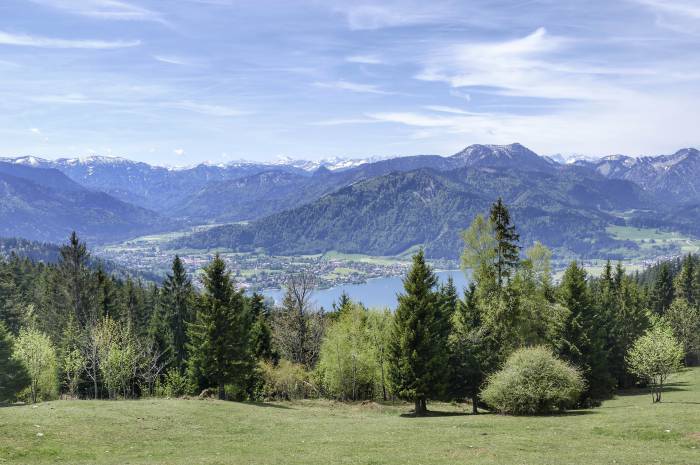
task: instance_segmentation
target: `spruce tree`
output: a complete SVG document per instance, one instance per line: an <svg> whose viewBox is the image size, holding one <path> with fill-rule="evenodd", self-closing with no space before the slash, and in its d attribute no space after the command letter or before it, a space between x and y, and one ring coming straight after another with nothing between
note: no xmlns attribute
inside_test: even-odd
<svg viewBox="0 0 700 465"><path fill-rule="evenodd" d="M658 315L663 315L673 301L674 297L674 292L673 279L668 262L663 262L660 266L658 272L653 288L651 297L654 312Z"/></svg>
<svg viewBox="0 0 700 465"><path fill-rule="evenodd" d="M251 319L253 321L251 329L251 345L254 356L259 359L268 360L274 359L275 355L272 348L272 335L269 323L269 313L264 301L262 294L254 293L249 300Z"/></svg>
<svg viewBox="0 0 700 465"><path fill-rule="evenodd" d="M173 359L174 365L181 373L184 369L187 356L187 323L193 320L193 289L192 284L187 274L181 259L176 255L172 264L172 271L167 276L163 284L162 293L163 315L164 322L167 326L170 337L169 351Z"/></svg>
<svg viewBox="0 0 700 465"><path fill-rule="evenodd" d="M88 269L88 263L90 255L84 242L81 242L74 230L70 236L67 244L60 248L60 258L59 267L68 300L68 305L82 328L94 319L90 299L91 294L90 283L90 273Z"/></svg>
<svg viewBox="0 0 700 465"><path fill-rule="evenodd" d="M250 315L244 303L242 293L236 289L224 262L217 254L213 261L203 270L203 278L204 290L199 303L195 320L188 328L190 355L188 362L188 370L193 381L201 388L217 387L219 399L226 399L225 387L227 383L236 383L239 388L246 383L253 366L250 354Z"/></svg>
<svg viewBox="0 0 700 465"><path fill-rule="evenodd" d="M425 261L422 249L413 258L413 264L404 281L405 293L398 296L398 306L396 310L389 349L389 375L394 387L394 391L402 398L414 401L416 416L424 415L427 411L427 400L441 395L443 388L447 354L446 348L441 336L440 300L435 290L437 278Z"/></svg>
<svg viewBox="0 0 700 465"><path fill-rule="evenodd" d="M30 385L30 378L23 364L19 361L13 358L13 350L14 342L12 336L7 329L4 323L0 321L0 402L12 401L18 393Z"/></svg>
<svg viewBox="0 0 700 465"><path fill-rule="evenodd" d="M564 274L559 291L560 303L568 309L569 313L564 324L563 343L559 351L560 356L572 363L581 369L587 381L587 390L582 397L582 403L590 403L607 397L611 394L613 387L613 380L608 370L607 357L604 347L605 340L601 323L601 317L597 313L588 288L585 270L574 261L569 265Z"/></svg>
<svg viewBox="0 0 700 465"><path fill-rule="evenodd" d="M695 304L700 293L696 279L696 263L694 257L689 253L682 261L681 269L674 281L674 285L675 297L684 299L686 301L691 305Z"/></svg>
<svg viewBox="0 0 700 465"><path fill-rule="evenodd" d="M497 280L500 288L503 284L504 280L508 280L519 264L519 255L520 247L518 246L519 236L516 231L515 227L511 222L510 213L500 197L495 204L493 204L490 211L490 221L493 225L496 242L496 256L495 265L497 273Z"/></svg>

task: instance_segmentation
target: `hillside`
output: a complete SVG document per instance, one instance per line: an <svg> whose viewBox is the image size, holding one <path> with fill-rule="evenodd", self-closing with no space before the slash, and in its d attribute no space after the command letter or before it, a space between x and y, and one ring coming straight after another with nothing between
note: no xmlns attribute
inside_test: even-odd
<svg viewBox="0 0 700 465"><path fill-rule="evenodd" d="M633 205L649 205L651 201L640 188L629 182L580 175L574 170L563 174L533 173L523 177L515 170L463 168L449 172L440 172L426 169L390 174L355 183L298 208L272 215L248 224L215 227L175 241L172 247L195 248L223 247L241 251L249 251L261 248L272 254L307 254L333 250L350 253L364 253L378 255L395 255L422 244L430 257L457 258L461 245L460 231L466 228L476 214L486 212L493 201L500 195L509 204L525 245L539 239L551 247L585 255L610 247L615 241L605 233L605 226L620 220L606 211L625 210Z"/></svg>
<svg viewBox="0 0 700 465"><path fill-rule="evenodd" d="M673 377L662 403L652 406L647 390L628 390L597 408L550 416L524 417L484 414L475 416L466 414L464 406L432 403L437 414L421 419L403 418L399 415L411 408L405 403L344 403L333 401L309 401L266 403L242 403L206 400L160 399L105 401L58 401L0 409L0 447L4 463L17 465L67 463L75 465L140 464L283 464L324 465L338 462L404 465L408 463L453 464L556 464L585 465L607 463L626 465L661 463L668 465L697 464L700 451L698 432L700 369L694 368Z"/></svg>
<svg viewBox="0 0 700 465"><path fill-rule="evenodd" d="M93 242L102 242L120 239L147 232L171 227L172 223L147 210L121 201L103 192L89 190L72 181L55 169L29 168L0 162L0 236L17 237L42 241L56 242L64 240L75 229L81 236Z"/></svg>

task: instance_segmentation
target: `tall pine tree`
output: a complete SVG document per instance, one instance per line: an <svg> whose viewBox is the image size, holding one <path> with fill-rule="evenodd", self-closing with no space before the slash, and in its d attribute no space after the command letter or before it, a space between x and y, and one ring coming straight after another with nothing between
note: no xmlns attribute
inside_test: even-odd
<svg viewBox="0 0 700 465"><path fill-rule="evenodd" d="M174 367L183 372L187 355L187 323L192 321L194 315L193 308L193 289L192 284L187 274L181 259L176 255L172 264L172 271L167 276L163 284L162 293L163 318L168 330L170 340L168 350L173 361Z"/></svg>
<svg viewBox="0 0 700 465"><path fill-rule="evenodd" d="M188 362L189 375L200 388L217 387L219 399L226 399L225 386L230 383L237 383L239 388L243 389L253 367L249 341L250 333L250 315L244 302L242 293L236 289L224 261L217 255L214 259L204 270L203 278L204 290L200 300L195 321L188 326L190 356Z"/></svg>
<svg viewBox="0 0 700 465"><path fill-rule="evenodd" d="M504 280L509 280L519 263L519 253L520 249L518 245L519 237L514 226L511 222L510 213L500 197L495 204L493 204L490 211L490 221L493 225L496 242L496 246L495 250L496 254L495 265L497 273L497 279L499 287L502 287Z"/></svg>
<svg viewBox="0 0 700 465"><path fill-rule="evenodd" d="M427 399L441 396L444 387L447 350L442 334L441 301L436 291L437 278L425 261L422 249L413 258L413 263L404 282L405 294L398 295L398 306L396 310L389 349L389 375L394 387L394 391L402 398L415 402L415 415L420 416L427 412Z"/></svg>
<svg viewBox="0 0 700 465"><path fill-rule="evenodd" d="M559 291L560 303L569 310L564 326L563 343L558 353L565 359L581 369L587 382L587 390L582 397L581 402L587 404L609 397L615 384L608 370L607 357L604 348L605 343L601 319L597 312L588 288L585 270L574 261L567 268L562 279Z"/></svg>

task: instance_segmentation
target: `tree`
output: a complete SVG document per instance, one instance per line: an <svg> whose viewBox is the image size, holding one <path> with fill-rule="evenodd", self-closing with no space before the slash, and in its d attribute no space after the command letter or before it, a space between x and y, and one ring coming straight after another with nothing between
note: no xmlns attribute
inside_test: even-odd
<svg viewBox="0 0 700 465"><path fill-rule="evenodd" d="M270 360L274 359L275 355L272 346L272 335L269 323L269 313L264 301L264 297L260 294L254 293L249 300L252 323L251 332L251 345L253 354L257 359Z"/></svg>
<svg viewBox="0 0 700 465"><path fill-rule="evenodd" d="M273 316L273 337L278 348L285 358L309 368L313 367L317 361L324 332L324 316L322 312L313 310L310 299L316 284L316 279L312 274L303 272L291 275L287 279L285 296L283 300L282 309Z"/></svg>
<svg viewBox="0 0 700 465"><path fill-rule="evenodd" d="M684 351L685 363L689 366L692 352L700 350L700 308L692 306L683 298L677 298L673 302L664 316L677 340L682 344Z"/></svg>
<svg viewBox="0 0 700 465"><path fill-rule="evenodd" d="M250 314L244 304L242 293L236 289L223 260L217 255L204 270L202 281L204 285L204 291L199 303L195 320L189 327L190 349L191 356L188 361L188 370L193 381L202 388L217 386L219 399L226 399L225 387L227 383L246 381L253 367L250 352Z"/></svg>
<svg viewBox="0 0 700 465"><path fill-rule="evenodd" d="M611 393L614 386L613 378L609 375L600 318L596 313L587 284L585 270L574 261L569 265L564 274L559 290L559 299L561 304L569 310L564 326L562 347L557 351L560 356L581 369L587 384L587 388L582 397L583 402L595 401L608 397Z"/></svg>
<svg viewBox="0 0 700 465"><path fill-rule="evenodd" d="M405 293L398 296L398 306L395 313L392 335L389 347L389 374L396 393L402 398L414 401L416 416L427 414L427 400L443 394L447 350L441 334L440 301L435 290L437 279L430 267L426 264L423 251L421 249L413 258L413 264L404 281Z"/></svg>
<svg viewBox="0 0 700 465"><path fill-rule="evenodd" d="M700 293L700 289L698 289L698 285L697 276L698 272L695 259L690 253L682 261L681 269L674 281L674 293L676 297L683 299L691 305L696 305Z"/></svg>
<svg viewBox="0 0 700 465"><path fill-rule="evenodd" d="M136 346L131 326L127 325L121 325L111 318L106 318L100 321L96 334L100 373L111 399L115 399L120 392L124 398L128 397L130 384L139 362Z"/></svg>
<svg viewBox="0 0 700 465"><path fill-rule="evenodd" d="M14 400L17 394L30 385L31 381L24 364L14 356L14 341L12 336L7 329L4 323L0 321L0 402L9 401Z"/></svg>
<svg viewBox="0 0 700 465"><path fill-rule="evenodd" d="M60 248L60 257L59 268L66 290L69 306L73 313L77 322L83 327L87 325L95 316L92 310L90 300L90 274L87 266L90 255L87 250L85 243L81 242L74 230L70 236L67 244Z"/></svg>
<svg viewBox="0 0 700 465"><path fill-rule="evenodd" d="M72 315L70 315L59 349L59 364L65 386L70 396L76 397L78 387L81 381L81 375L85 369L86 361L81 348L82 342L82 335Z"/></svg>
<svg viewBox="0 0 700 465"><path fill-rule="evenodd" d="M389 349L393 320L393 314L388 310L382 311L369 311L367 325L368 325L369 337L372 345L375 358L375 362L378 368L378 379L379 387L382 393L382 400L388 400L388 384L386 376Z"/></svg>
<svg viewBox="0 0 700 465"><path fill-rule="evenodd" d="M668 262L663 262L660 266L658 272L652 291L652 302L654 312L658 315L663 315L674 299L674 289L672 276Z"/></svg>
<svg viewBox="0 0 700 465"><path fill-rule="evenodd" d="M511 222L510 213L500 197L491 207L490 214L490 221L493 225L494 229L494 235L496 242L495 252L496 256L495 264L497 275L497 282L499 287L502 287L504 281L509 279L519 263L519 255L520 247L518 246L519 236L516 231L515 227Z"/></svg>
<svg viewBox="0 0 700 465"><path fill-rule="evenodd" d="M499 346L488 327L484 325L480 307L477 303L477 292L476 285L472 282L464 294L464 298L459 301L456 311L452 318L452 329L448 340L449 356L448 362L449 390L448 395L454 399L460 399L471 398L473 414L478 414L478 399L486 376L496 368L498 362Z"/></svg>
<svg viewBox="0 0 700 465"><path fill-rule="evenodd" d="M468 229L463 232L462 235L465 245L461 257L461 264L464 271L472 270L472 280L483 293L487 293L496 288L497 282L497 272L495 264L497 255L496 251L497 247L493 223L485 219L482 215L478 215L473 221Z"/></svg>
<svg viewBox="0 0 700 465"><path fill-rule="evenodd" d="M173 261L171 273L167 275L162 288L163 317L169 334L169 342L166 348L173 359L173 364L181 373L185 368L185 363L187 356L187 323L193 319L193 290L191 282L188 277L181 259L176 255Z"/></svg>
<svg viewBox="0 0 700 465"><path fill-rule="evenodd" d="M57 377L57 365L56 352L50 338L44 334L34 329L22 329L15 344L13 356L24 364L30 379L30 399L34 404L40 399L48 399L54 397L57 393L58 388Z"/></svg>
<svg viewBox="0 0 700 465"><path fill-rule="evenodd" d="M630 371L649 383L653 403L661 402L661 395L664 384L670 375L680 370L684 351L681 343L676 340L670 327L660 319L642 336L635 341L627 355L627 361Z"/></svg>
<svg viewBox="0 0 700 465"><path fill-rule="evenodd" d="M318 369L328 393L337 398L344 400L370 399L374 397L375 382L378 377L378 369L368 325L367 311L357 304L353 304L342 313L337 321L328 328L323 341L319 358Z"/></svg>

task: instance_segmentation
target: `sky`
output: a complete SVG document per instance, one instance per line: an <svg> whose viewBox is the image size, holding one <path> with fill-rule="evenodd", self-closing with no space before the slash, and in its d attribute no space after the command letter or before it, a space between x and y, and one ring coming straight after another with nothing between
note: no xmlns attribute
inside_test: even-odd
<svg viewBox="0 0 700 465"><path fill-rule="evenodd" d="M469 144L520 142L540 154L603 156L611 154L648 155L674 152L681 147L700 146L700 0L559 0L523 1L390 0L384 1L284 0L1 0L0 5L0 156L70 157L92 155L120 156L157 164L184 165L204 161L223 162L241 159L268 161L284 156L301 159L455 153Z"/></svg>

